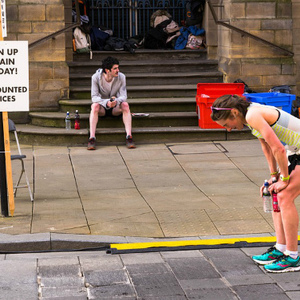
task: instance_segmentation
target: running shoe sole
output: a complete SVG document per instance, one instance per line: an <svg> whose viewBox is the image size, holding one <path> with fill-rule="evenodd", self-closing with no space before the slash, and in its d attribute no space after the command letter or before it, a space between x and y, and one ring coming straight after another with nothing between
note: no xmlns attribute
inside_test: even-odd
<svg viewBox="0 0 300 300"><path fill-rule="evenodd" d="M260 265L265 265L270 264L276 261L276 259L268 261L260 261L253 258L252 258L254 262L255 262Z"/></svg>
<svg viewBox="0 0 300 300"><path fill-rule="evenodd" d="M273 273L282 273L291 272L295 272L300 271L300 266L296 266L298 267L289 267L285 269L281 270L272 270L264 269L268 272Z"/></svg>

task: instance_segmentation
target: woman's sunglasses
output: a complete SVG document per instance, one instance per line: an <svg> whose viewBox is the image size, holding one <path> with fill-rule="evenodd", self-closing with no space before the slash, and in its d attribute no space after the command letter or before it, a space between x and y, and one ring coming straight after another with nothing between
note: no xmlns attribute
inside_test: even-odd
<svg viewBox="0 0 300 300"><path fill-rule="evenodd" d="M221 111L232 110L232 108L227 108L215 107L211 106L211 110L214 111L212 110Z"/></svg>

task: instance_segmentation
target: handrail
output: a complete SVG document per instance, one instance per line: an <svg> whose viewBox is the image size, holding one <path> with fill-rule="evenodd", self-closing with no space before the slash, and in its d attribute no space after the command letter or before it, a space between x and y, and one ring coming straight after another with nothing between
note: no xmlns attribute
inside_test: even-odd
<svg viewBox="0 0 300 300"><path fill-rule="evenodd" d="M294 53L288 50L277 45L259 37L252 34L248 32L234 26L223 21L219 20L218 21L217 15L210 0L206 0L208 4L214 20L217 25L220 25L228 28L240 33L240 34L244 35L261 42L267 45L277 49L285 53L286 56L294 56Z"/></svg>
<svg viewBox="0 0 300 300"><path fill-rule="evenodd" d="M77 27L81 25L80 14L79 5L78 0L75 0L76 18L76 23L74 24L72 24L64 28L46 36L37 40L33 42L28 45L29 49L33 48L34 47L39 44L43 43L43 42L53 38L73 28Z"/></svg>

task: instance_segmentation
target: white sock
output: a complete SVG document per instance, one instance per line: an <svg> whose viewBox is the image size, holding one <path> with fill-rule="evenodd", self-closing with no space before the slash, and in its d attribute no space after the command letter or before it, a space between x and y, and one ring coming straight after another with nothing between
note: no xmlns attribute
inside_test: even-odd
<svg viewBox="0 0 300 300"><path fill-rule="evenodd" d="M284 254L289 256L294 259L297 259L298 255L298 251L292 251L286 250Z"/></svg>
<svg viewBox="0 0 300 300"><path fill-rule="evenodd" d="M275 248L283 253L286 251L286 245L282 244L276 243Z"/></svg>

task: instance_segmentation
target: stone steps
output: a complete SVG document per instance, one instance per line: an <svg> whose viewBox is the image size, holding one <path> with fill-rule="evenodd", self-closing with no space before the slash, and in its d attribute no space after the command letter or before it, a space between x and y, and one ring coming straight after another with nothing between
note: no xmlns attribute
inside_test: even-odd
<svg viewBox="0 0 300 300"><path fill-rule="evenodd" d="M120 62L121 66L127 62L146 61L150 61L175 60L197 60L201 59L206 60L207 58L207 53L206 49L191 50L191 49L176 50L168 49L136 49L135 53L131 54L125 51L115 51L111 52L107 51L93 51L92 60L89 54L84 54L74 55L73 60L75 62L87 62L96 61L100 65L103 58L109 55L117 58Z"/></svg>
<svg viewBox="0 0 300 300"><path fill-rule="evenodd" d="M192 112L151 112L145 116L132 116L132 127L154 127L177 126L197 126L198 122L196 111ZM31 124L37 126L49 127L64 128L65 126L65 121L64 119L66 114L63 112L30 112ZM107 128L116 128L124 126L121 117L116 118L112 117L101 118L100 116L98 123L98 127ZM89 114L80 114L80 124L81 128L89 128ZM72 129L74 126L74 114L70 113Z"/></svg>
<svg viewBox="0 0 300 300"><path fill-rule="evenodd" d="M173 143L194 141L231 140L248 139L252 138L251 132L247 129L240 131L231 131L229 135L225 129L202 129L196 126L169 127L140 127L133 128L133 134L136 144L159 143ZM74 130L76 129L67 130L64 128L42 127L38 126L17 124L17 127L19 139L23 143L38 145L47 145L82 146L86 147L88 139L88 129ZM97 140L97 145L106 145L108 144L121 145L125 144L125 132L124 128L98 128L96 132Z"/></svg>
<svg viewBox="0 0 300 300"><path fill-rule="evenodd" d="M222 129L207 130L199 128L195 97L197 92L197 82L222 82L222 74L218 69L217 61L207 59L206 49L196 50L152 50L138 49L134 55L124 51L109 52L105 51L93 52L93 58L83 54L74 54L73 61L69 62L69 99L60 99L58 111L30 112L31 124L21 128L20 136L23 141L38 144L86 145L89 129L89 116L91 101L91 77L101 65L104 58L110 55L118 58L120 62L120 71L126 75L128 101L130 105L131 113L141 113L150 114L146 116L132 116L134 138L137 143L160 142L175 142L196 140L227 139L227 132ZM121 118L99 118L96 134L97 140L106 143L124 143L125 129ZM72 118L77 108L81 116L81 130L65 130L65 119L66 111L70 111Z"/></svg>
<svg viewBox="0 0 300 300"><path fill-rule="evenodd" d="M145 85L133 86L127 86L127 90L128 98L135 98L139 97L150 98L156 98L161 97L165 98L182 97L196 97L197 89L197 84L187 84L185 85L151 85L143 86ZM79 99L81 98L86 99L90 99L91 95L91 88L87 86L70 86L70 97L73 99Z"/></svg>
<svg viewBox="0 0 300 300"><path fill-rule="evenodd" d="M172 98L129 98L128 101L132 113L138 113L159 112L163 111L172 112L196 111L196 104L195 97L180 97L176 98L174 97ZM59 104L60 106L60 111L65 112L69 111L74 113L76 109L81 113L89 113L91 104L92 103L90 99L74 99L72 100L60 100Z"/></svg>
<svg viewBox="0 0 300 300"><path fill-rule="evenodd" d="M161 72L153 73L130 73L126 74L126 83L128 87L133 86L156 85L180 85L193 84L195 85L200 82L209 82L211 83L220 82L220 72L216 71L208 71L204 72L185 72L184 75L180 73L165 73ZM70 81L71 85L76 86L91 86L91 74L83 73L75 73L70 75Z"/></svg>

